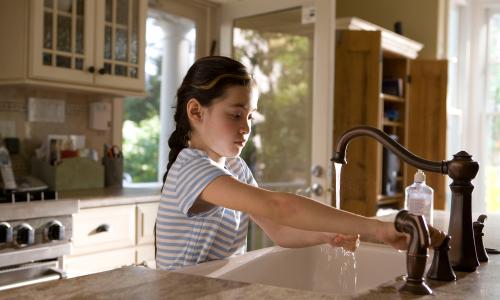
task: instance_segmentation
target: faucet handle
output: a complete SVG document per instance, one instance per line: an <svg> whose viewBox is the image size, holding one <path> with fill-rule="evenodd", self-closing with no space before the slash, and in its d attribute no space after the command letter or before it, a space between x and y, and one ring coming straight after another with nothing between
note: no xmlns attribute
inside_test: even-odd
<svg viewBox="0 0 500 300"><path fill-rule="evenodd" d="M427 277L431 279L445 281L452 281L456 280L456 276L452 268L449 258L448 254L450 247L449 242L450 244L451 236L447 234L442 243L438 246L434 247L434 251L432 264L427 273Z"/></svg>
<svg viewBox="0 0 500 300"><path fill-rule="evenodd" d="M487 215L483 214L481 214L478 218L478 219L477 221L481 223L485 223L483 222L487 219Z"/></svg>
<svg viewBox="0 0 500 300"><path fill-rule="evenodd" d="M482 214L478 217L478 220L473 222L474 239L475 241L476 251L479 263L480 262L486 262L490 259L489 258L487 254L483 243L483 239L484 233L482 232L484 228L484 222L487 217L486 215Z"/></svg>

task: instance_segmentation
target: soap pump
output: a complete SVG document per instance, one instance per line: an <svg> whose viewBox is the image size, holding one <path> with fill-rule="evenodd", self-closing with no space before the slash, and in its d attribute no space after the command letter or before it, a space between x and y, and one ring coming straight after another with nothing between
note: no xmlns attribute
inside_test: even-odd
<svg viewBox="0 0 500 300"><path fill-rule="evenodd" d="M414 183L405 189L405 207L410 213L418 215L423 215L427 224L432 225L433 223L433 202L434 192L432 188L426 185L425 181L426 177L423 171L419 169L414 176Z"/></svg>

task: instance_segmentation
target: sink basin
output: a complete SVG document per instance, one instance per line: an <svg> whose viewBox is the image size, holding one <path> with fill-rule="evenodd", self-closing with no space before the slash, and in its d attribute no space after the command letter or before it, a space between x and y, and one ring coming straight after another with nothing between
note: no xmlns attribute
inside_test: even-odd
<svg viewBox="0 0 500 300"><path fill-rule="evenodd" d="M355 253L347 252L340 248L334 248L328 245L321 245L297 249L287 249L276 246L249 252L243 255L222 260L208 262L179 269L176 272L206 276L210 277L244 282L255 283L340 295L350 295L367 291L406 273L406 254L384 245L366 243L362 243Z"/></svg>

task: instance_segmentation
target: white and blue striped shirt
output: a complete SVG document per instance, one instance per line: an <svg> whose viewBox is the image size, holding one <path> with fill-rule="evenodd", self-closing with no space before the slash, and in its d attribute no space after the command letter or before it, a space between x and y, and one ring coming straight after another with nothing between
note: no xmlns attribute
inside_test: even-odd
<svg viewBox="0 0 500 300"><path fill-rule="evenodd" d="M185 147L179 154L169 171L163 187L156 223L156 241L157 251L156 260L157 268L171 270L184 266L197 264L205 261L224 258L236 254L243 254L246 250L246 240L248 224L248 215L242 212L216 206L209 210L198 214L192 214L189 210L206 186L218 176L232 176L242 182L253 185L257 185L246 163L239 157L226 159L225 167L223 168L210 159L204 151Z"/></svg>

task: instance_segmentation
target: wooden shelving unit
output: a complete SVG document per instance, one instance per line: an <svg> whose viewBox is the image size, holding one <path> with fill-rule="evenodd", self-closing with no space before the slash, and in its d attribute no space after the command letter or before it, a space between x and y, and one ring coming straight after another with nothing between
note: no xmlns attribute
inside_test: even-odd
<svg viewBox="0 0 500 300"><path fill-rule="evenodd" d="M428 159L439 160L445 159L445 145L436 141L436 134L441 142L445 140L446 117L446 71L442 61L431 61L438 73L428 77L412 72L420 69L421 62L414 60L423 45L376 26L370 29L358 19L349 20L343 19L337 23L334 118L333 140L335 145L342 134L350 128L361 125L368 125L379 128L388 134L397 137L398 142L416 154ZM398 174L391 174L394 183L390 189L383 185L384 155L383 147L371 138L357 138L350 142L347 153L347 164L342 168L341 209L369 216L375 215L378 207L390 205L402 209L404 202L404 187L411 183L415 170L400 161ZM430 185L434 188L436 193L435 206L439 208L442 202L444 207L444 177L437 174L426 174ZM384 79L397 80L399 89L388 91L382 89ZM439 113L431 116L424 108ZM432 137L428 137L428 131L433 131ZM414 85L419 87L419 91L414 91ZM437 76L440 71L445 75ZM429 156L431 151L434 157Z"/></svg>
<svg viewBox="0 0 500 300"><path fill-rule="evenodd" d="M392 205L394 204L399 205L400 202L404 195L403 193L399 193L391 196L383 195L378 195L377 197L377 201L379 205Z"/></svg>
<svg viewBox="0 0 500 300"><path fill-rule="evenodd" d="M401 103L405 103L405 101L406 101L404 97L395 96L393 95L381 93L380 97L383 101L392 102Z"/></svg>
<svg viewBox="0 0 500 300"><path fill-rule="evenodd" d="M388 121L390 120L384 119L383 122L383 126L386 127L386 126L389 127L403 127L404 125L404 123L402 122Z"/></svg>

